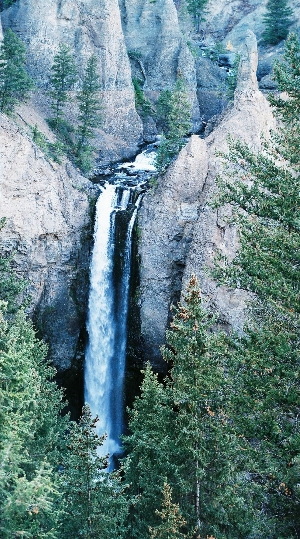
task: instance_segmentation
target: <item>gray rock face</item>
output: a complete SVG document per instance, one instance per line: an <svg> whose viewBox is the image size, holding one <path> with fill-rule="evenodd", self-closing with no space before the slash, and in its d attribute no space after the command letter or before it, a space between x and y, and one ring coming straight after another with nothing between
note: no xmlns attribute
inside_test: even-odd
<svg viewBox="0 0 300 539"><path fill-rule="evenodd" d="M128 50L133 51L139 55L139 75L144 82L144 91L152 98L158 97L160 91L166 88L172 89L179 73L183 75L190 89L190 95L193 106L193 115L194 129L198 130L200 126L200 120L199 109L196 96L196 77L195 62L184 37L179 27L177 12L173 0L157 0L153 2L146 0L121 0L120 2L124 33Z"/></svg>
<svg viewBox="0 0 300 539"><path fill-rule="evenodd" d="M213 117L220 114L228 104L228 98L226 92L226 81L227 73L224 69L220 69L217 64L212 62L209 58L200 57L196 59L197 81L197 94L201 117L204 125Z"/></svg>
<svg viewBox="0 0 300 539"><path fill-rule="evenodd" d="M31 313L38 321L38 325L49 343L51 359L60 370L68 369L76 353L80 331L84 326L88 292L89 255L90 243L90 207L88 194L93 195L90 182L78 174L69 163L59 166L46 160L43 154L26 135L22 129L3 115L0 115L0 216L7 219L6 225L1 232L1 248L8 253L15 253L14 263L17 273L29 281L28 291L31 296Z"/></svg>
<svg viewBox="0 0 300 539"><path fill-rule="evenodd" d="M234 107L205 141L194 135L188 144L181 152L176 161L169 169L164 178L160 178L156 191L145 196L139 219L139 225L142 230L140 245L141 267L141 311L142 331L145 341L146 356L158 368L162 368L160 362L159 345L163 344L165 331L169 318L171 302L180 296L181 286L185 287L192 274L197 275L205 303L219 313L219 322L225 327L232 326L240 330L244 322L245 294L238 290L230 291L223 287L218 287L206 271L212 264L217 249L232 260L238 245L238 236L235 228L225 223L224 216L225 210L214 211L208 204L215 192L215 177L223 169L215 150L226 151L228 134L235 138L241 138L255 148L260 148L260 133L268 134L275 124L268 102L258 89L256 77L257 53L254 33L248 32L243 50Z"/></svg>
<svg viewBox="0 0 300 539"><path fill-rule="evenodd" d="M141 310L142 334L145 344L145 355L157 369L162 368L159 350L160 346L164 340L165 331L170 315L169 309L172 302L179 299L182 285L182 276L188 251L189 251L193 235L193 230L199 216L200 203L202 199L202 190L204 186L208 168L206 147L206 143L197 136L192 136L186 147L182 150L178 159L174 165L170 167L165 177L159 184L154 193L147 193L139 215L139 226L142 232L139 248L141 258L140 273L140 304Z"/></svg>
<svg viewBox="0 0 300 539"><path fill-rule="evenodd" d="M102 87L103 113L103 130L99 131L97 145L100 149L100 162L106 163L133 154L136 150L142 134L142 124L135 110L134 95L131 78L131 72L121 25L119 9L117 0L44 0L21 0L2 13L3 27L11 26L27 45L29 69L43 92L47 89L49 71L60 42L66 43L74 52L81 74L90 55L94 53L97 57Z"/></svg>

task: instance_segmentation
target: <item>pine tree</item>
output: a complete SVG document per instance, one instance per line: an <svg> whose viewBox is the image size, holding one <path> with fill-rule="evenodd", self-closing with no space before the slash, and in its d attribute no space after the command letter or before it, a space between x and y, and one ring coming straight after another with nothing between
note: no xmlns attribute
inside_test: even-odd
<svg viewBox="0 0 300 539"><path fill-rule="evenodd" d="M186 0L188 14L189 12L193 17L195 22L196 30L197 31L199 31L199 26L205 12L205 8L208 2L208 0Z"/></svg>
<svg viewBox="0 0 300 539"><path fill-rule="evenodd" d="M288 34L288 29L292 22L291 17L293 12L289 6L288 8L288 0L268 0L266 7L267 11L265 15L263 20L265 25L265 29L263 33L263 38L266 43L273 45L275 45L286 38Z"/></svg>
<svg viewBox="0 0 300 539"><path fill-rule="evenodd" d="M158 525L159 521L156 511L162 500L162 491L166 476L169 477L175 474L172 447L172 433L173 418L172 403L168 392L159 381L148 363L144 373L144 379L141 386L141 396L135 400L134 407L130 414L129 426L131 433L123 438L125 451L129 453L124 463L125 479L129 485L129 492L132 502L130 516L128 537L132 538L143 539L148 536L149 526Z"/></svg>
<svg viewBox="0 0 300 539"><path fill-rule="evenodd" d="M174 458L177 470L177 475L180 479L170 483L172 487L175 500L179 502L182 513L187 522L189 533L196 529L201 536L213 536L223 539L247 537L254 529L260 513L261 494L256 491L255 502L251 499L251 491L243 476L247 462L244 450L245 436L238 437L233 426L231 395L232 391L232 380L223 374L228 370L228 353L225 335L211 332L215 321L202 307L197 281L193 276L188 286L184 301L175 311L175 316L167 335L167 345L163 350L163 357L173 366L171 372L171 381L173 404L176 410L174 427Z"/></svg>
<svg viewBox="0 0 300 539"><path fill-rule="evenodd" d="M50 380L54 373L45 360L46 346L38 341L30 324L25 318L21 310L12 318L5 321L1 312L0 357L1 388L0 393L0 446L1 460L0 483L0 524L1 536L7 538L24 534L24 537L40 537L52 539L57 537L57 526L60 516L60 508L56 505L58 498L56 465L59 461L60 441L66 422L58 416L63 406L61 393L57 388L55 383Z"/></svg>
<svg viewBox="0 0 300 539"><path fill-rule="evenodd" d="M62 466L62 476L61 487L63 492L66 508L66 512L62 528L61 537L68 539L72 537L82 537L86 539L98 538L107 539L123 539L125 531L125 526L124 522L127 515L127 502L123 492L119 473L108 474L107 469L107 458L99 457L97 451L103 440L96 433L97 418L92 419L89 407L84 405L79 423L72 423L67 438L67 449L63 457Z"/></svg>
<svg viewBox="0 0 300 539"><path fill-rule="evenodd" d="M37 339L31 323L26 318L23 311L18 308L19 301L18 294L24 287L24 281L15 277L11 268L11 260L0 257L0 294L1 300L0 319L0 461L0 533L3 538L19 537L57 539L62 509L59 503L58 479L57 468L63 448L62 441L67 419L60 416L64 404L61 392L53 380L54 370L46 361L46 346Z"/></svg>
<svg viewBox="0 0 300 539"><path fill-rule="evenodd" d="M169 132L170 126L169 124L172 107L172 91L167 89L162 91L156 103L156 119L159 129L163 132L166 137Z"/></svg>
<svg viewBox="0 0 300 539"><path fill-rule="evenodd" d="M156 166L159 172L163 173L172 161L178 154L185 143L184 137L187 136L191 129L191 107L184 79L180 76L177 81L168 107L169 111L164 121L167 125L167 132L162 140L157 153L156 162Z"/></svg>
<svg viewBox="0 0 300 539"><path fill-rule="evenodd" d="M77 74L74 59L69 47L61 42L58 51L54 58L54 61L51 70L50 83L51 87L50 94L52 101L51 107L54 113L54 118L49 122L55 129L59 129L59 124L62 123L63 117L63 109L69 98L69 93L75 85L77 78Z"/></svg>
<svg viewBox="0 0 300 539"><path fill-rule="evenodd" d="M150 527L150 539L180 539L186 536L179 531L186 523L180 513L179 505L172 503L172 490L169 485L165 481L163 489L163 498L161 511L156 510L156 514L161 518L161 523L155 528Z"/></svg>
<svg viewBox="0 0 300 539"><path fill-rule="evenodd" d="M101 109L99 98L99 93L100 87L99 76L97 73L97 60L94 55L89 58L87 65L83 82L82 89L79 93L77 98L79 103L79 107L80 113L78 119L79 125L77 131L77 147L76 151L77 155L77 163L83 172L89 172L93 165L92 153L94 149L91 143L95 135L95 128L99 127L101 123L101 117L99 113Z"/></svg>
<svg viewBox="0 0 300 539"><path fill-rule="evenodd" d="M228 165L226 179L219 180L221 203L231 203L235 210L235 217L240 229L240 251L231 264L227 263L216 272L223 282L249 291L257 297L244 338L232 340L231 365L236 365L235 373L231 373L240 392L233 394L235 422L237 431L248 439L248 451L252 458L251 474L253 486L265 493L266 498L264 503L265 527L260 537L296 537L300 526L299 457L299 437L298 421L300 393L299 388L299 277L299 264L300 230L298 212L300 201L299 151L296 146L299 140L300 126L298 111L300 90L296 75L300 67L299 44L293 35L286 44L285 63L276 65L275 75L281 88L287 92L286 104L278 97L270 98L282 122L282 128L273 134L269 145L265 142L263 152L257 154L240 142L231 142L229 155L225 158Z"/></svg>
<svg viewBox="0 0 300 539"><path fill-rule="evenodd" d="M34 87L33 81L29 76L25 68L26 60L26 50L24 44L9 27L5 33L3 41L0 48L0 111L7 113L12 112L15 106L20 102L26 100L28 94Z"/></svg>

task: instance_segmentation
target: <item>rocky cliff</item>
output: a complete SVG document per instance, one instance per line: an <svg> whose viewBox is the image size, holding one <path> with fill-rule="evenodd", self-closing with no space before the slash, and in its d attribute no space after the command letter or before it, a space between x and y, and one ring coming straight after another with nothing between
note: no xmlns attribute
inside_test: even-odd
<svg viewBox="0 0 300 539"><path fill-rule="evenodd" d="M99 130L96 144L99 149L99 160L101 165L134 154L137 150L137 144L142 140L142 124L135 110L134 93L131 78L131 72L121 25L118 0L19 0L1 14L4 28L9 26L20 36L27 46L29 71L37 83L39 92L34 95L34 103L47 117L48 111L45 106L49 72L60 42L67 44L74 52L81 75L88 57L94 53L97 58L102 88L103 120L103 129Z"/></svg>
<svg viewBox="0 0 300 539"><path fill-rule="evenodd" d="M194 135L164 177L160 178L156 189L145 196L139 218L139 226L142 231L139 247L141 260L140 304L141 312L142 334L145 341L145 356L152 361L158 369L162 367L160 358L159 347L164 340L165 331L170 315L170 306L173 301L179 299L182 288L193 273L197 275L205 302L219 313L219 322L224 326L233 326L237 329L242 327L244 318L245 296L240 290L230 291L223 287L217 287L206 270L211 266L216 251L219 250L232 259L237 247L237 232L235 228L227 225L221 212L213 211L208 204L214 193L216 176L222 170L220 161L216 156L216 150L226 151L228 134L235 138L242 138L254 148L260 148L260 134L268 135L270 128L274 127L274 120L268 102L258 89L256 74L258 57L255 35L249 30L242 51L237 90L236 88L234 106L226 115L220 124L207 139L203 140Z"/></svg>
<svg viewBox="0 0 300 539"><path fill-rule="evenodd" d="M186 38L179 27L178 14L173 0L157 0L153 2L146 0L121 0L120 5L124 32L127 48L130 53L134 73L142 80L145 93L154 101L159 97L159 92L164 89L172 89L179 73L183 76L187 83L193 105L193 123L195 132L201 127L199 108L196 93L196 72L194 58L188 46Z"/></svg>
<svg viewBox="0 0 300 539"><path fill-rule="evenodd" d="M48 341L50 348L50 356L61 371L70 368L77 351L80 334L84 327L88 293L89 258L91 240L91 211L90 202L95 195L93 186L76 171L68 162L58 165L46 159L43 153L28 137L23 124L18 124L0 114L0 216L6 216L6 225L1 232L1 248L4 253L14 254L14 266L18 274L30 282L27 290L31 297L31 313L37 322L37 326Z"/></svg>
<svg viewBox="0 0 300 539"><path fill-rule="evenodd" d="M219 114L226 105L224 82L228 72L203 54L214 48L216 41L232 42L235 50L240 50L248 26L261 35L261 14L267 0L211 0L208 4L208 13L200 34L196 35L189 22L184 24L172 0L105 0L17 0L10 8L0 12L4 29L11 27L28 46L28 68L38 84L30 106L18 108L16 116L18 123L1 116L0 150L1 214L8 218L7 227L2 231L1 244L6 252L16 251L16 271L29 279L32 298L32 312L50 343L51 355L60 369L68 369L75 355L86 309L88 282L88 258L92 223L89 200L94 195L90 185L68 162L59 167L48 160L30 139L28 124L37 126L51 140L52 135L42 118L49 115L47 92L49 70L60 42L68 44L75 52L77 62L81 75L90 54L96 53L101 76L104 122L96 141L100 165L134 154L142 137L142 123L136 112L131 76L142 76L145 93L155 101L162 89L173 86L178 72L183 74L188 82L194 105L195 126L199 125L199 109L196 100L196 86L201 115L206 122L215 114ZM143 333L146 345L146 356L159 363L159 345L163 340L171 302L180 298L182 284L192 272L198 274L205 298L220 314L222 324L237 324L241 319L242 306L240 294L217 289L203 269L210 263L217 247L233 254L236 246L236 231L225 226L221 213L214 214L206 203L212 196L214 180L220 166L215 156L215 149L226 148L226 137L229 132L258 146L260 132L267 132L273 120L266 101L258 90L255 75L257 52L250 34L242 56L242 67L234 107L205 141L193 136L155 191L146 196L140 218L141 287L140 294ZM274 52L280 52L280 48L261 49L263 54L259 78L268 77ZM292 0L296 21L299 20L299 1ZM191 36L196 50L191 53ZM127 49L132 52L130 65Z"/></svg>

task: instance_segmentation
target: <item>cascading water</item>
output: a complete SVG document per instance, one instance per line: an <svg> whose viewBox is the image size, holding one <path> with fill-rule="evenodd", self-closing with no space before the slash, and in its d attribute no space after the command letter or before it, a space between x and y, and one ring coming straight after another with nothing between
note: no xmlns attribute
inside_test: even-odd
<svg viewBox="0 0 300 539"><path fill-rule="evenodd" d="M94 245L91 264L90 290L87 327L89 338L85 360L85 400L89 405L93 416L99 415L97 430L100 435L106 433L106 438L100 450L101 454L117 455L121 453L120 436L123 430L123 392L125 369L127 332L128 301L130 282L132 233L141 195L137 196L136 187L126 185L126 178L119 171L114 177L116 184L106 183L99 197L96 208L96 218L94 234ZM148 151L139 156L139 170L153 170L153 153ZM125 163L122 168L135 168L136 159L134 164Z"/></svg>

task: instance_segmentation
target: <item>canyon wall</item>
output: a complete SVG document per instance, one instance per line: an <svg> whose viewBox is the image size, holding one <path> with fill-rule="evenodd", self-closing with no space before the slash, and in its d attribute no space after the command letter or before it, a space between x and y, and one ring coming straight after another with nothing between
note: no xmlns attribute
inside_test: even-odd
<svg viewBox="0 0 300 539"><path fill-rule="evenodd" d="M146 0L120 0L121 13L123 24L124 34L134 73L142 81L144 93L154 101L159 97L160 91L167 88L172 90L179 74L184 77L189 91L192 107L193 130L197 131L201 127L199 107L196 94L196 71L194 58L188 46L186 38L179 27L178 14L173 0L157 0L153 2Z"/></svg>
<svg viewBox="0 0 300 539"><path fill-rule="evenodd" d="M6 217L6 225L0 232L1 248L3 253L14 255L14 266L18 275L26 278L28 282L27 292L31 297L30 313L37 322L37 327L45 337L50 347L50 356L56 366L61 370L69 369L77 351L80 334L85 326L89 281L89 257L92 238L91 221L91 203L96 194L95 189L90 182L81 176L67 161L60 166L46 159L44 154L28 137L24 128L1 114L0 119L0 216Z"/></svg>
<svg viewBox="0 0 300 539"><path fill-rule="evenodd" d="M249 34L243 50L248 26L261 36L262 28L261 16L267 0L210 0L206 19L196 37L190 23L182 23L172 0L105 0L19 0L1 13L0 38L2 23L4 30L10 26L26 44L28 52L28 68L38 84L29 106L18 107L14 120L1 115L0 164L1 216L7 216L7 225L1 233L1 245L6 253L15 252L15 266L18 273L28 278L32 301L31 312L50 344L50 355L61 370L69 369L77 352L87 306L89 256L93 222L91 203L96 194L93 186L66 161L60 166L48 160L31 140L30 127L35 125L52 141L56 140L43 119L49 115L48 78L51 64L61 42L68 44L74 52L81 77L89 55L96 54L101 78L103 109L103 126L97 133L96 143L100 166L128 157L137 151L143 132L142 121L136 112L132 76L141 75L145 92L154 102L161 90L173 86L179 73L183 74L188 83L193 108L194 130L200 125L200 116L207 123L213 115L222 113L227 101L224 83L227 72L206 55L217 41L232 42L234 50L242 53L242 64L234 107L226 113L222 120L205 140L194 135L157 187L146 195L139 219L140 230L141 282L139 299L146 356L161 369L159 349L170 315L170 304L180 298L182 288L192 272L197 274L206 302L219 312L220 324L240 327L243 319L244 299L240 292L232 292L216 287L205 271L218 247L232 257L236 248L236 231L226 225L221 212L214 213L207 203L213 195L215 177L221 167L215 155L215 149L225 149L228 132L258 147L260 132L267 132L273 121L267 101L258 90L255 74L257 55L253 35ZM269 77L272 59L283 50L281 44L276 48L260 48L261 57L260 78ZM296 28L300 13L299 2L292 0ZM76 112L74 104L69 107L70 117ZM195 37L193 44L197 50L191 52L191 36Z"/></svg>
<svg viewBox="0 0 300 539"><path fill-rule="evenodd" d="M81 77L87 61L91 54L96 54L102 89L102 106L103 126L98 132L95 144L99 149L99 164L105 164L136 153L138 144L142 139L142 123L135 109L134 92L131 79L131 72L121 25L118 0L19 0L10 8L2 13L3 28L10 26L26 44L28 56L28 66L30 73L37 82L38 92L35 92L33 104L47 116L47 96L49 72L60 43L66 43L74 53ZM72 110L68 112L72 115Z"/></svg>
<svg viewBox="0 0 300 539"><path fill-rule="evenodd" d="M139 245L141 264L140 301L142 332L145 344L145 355L159 369L163 369L159 348L164 341L165 330L169 321L171 303L179 299L182 290L192 274L197 275L204 302L219 314L219 324L225 328L230 326L241 330L244 321L245 295L241 290L229 290L223 287L218 287L209 275L209 268L212 264L215 254L219 250L230 259L234 256L238 243L236 228L227 224L224 219L223 210L215 211L208 205L215 193L215 178L222 169L220 161L215 151L227 151L227 135L244 140L254 148L260 148L260 134L268 135L270 129L275 126L270 106L258 88L256 72L258 58L255 35L249 30L242 50L237 89L235 93L234 106L207 139L203 140L194 135L164 176L160 178L156 189L146 194L139 216L139 226L142 232Z"/></svg>

